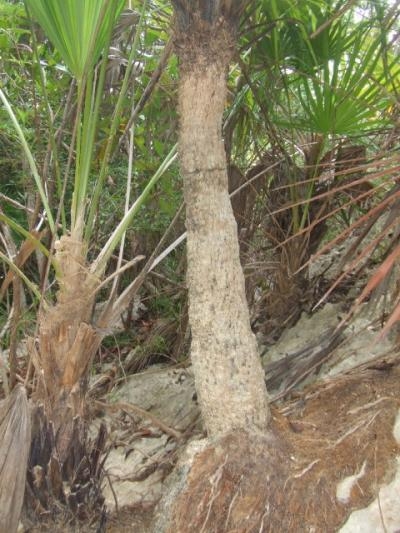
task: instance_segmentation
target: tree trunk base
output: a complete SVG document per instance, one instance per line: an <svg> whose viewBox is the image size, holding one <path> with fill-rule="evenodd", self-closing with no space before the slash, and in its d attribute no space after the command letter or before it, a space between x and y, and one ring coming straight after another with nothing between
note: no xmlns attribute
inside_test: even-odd
<svg viewBox="0 0 400 533"><path fill-rule="evenodd" d="M399 531L399 520L394 511L398 507L397 486L391 481L398 470L398 459L400 455L399 411L400 383L400 362L398 351L394 349L392 355L388 352L351 370L313 385L295 395L281 408L272 407L270 433L263 435L240 431L232 432L214 441L191 442L167 482L162 500L158 507L153 533L233 533L320 532L339 531L345 522L347 531L381 530L381 524L385 522L387 531ZM367 510L361 523L359 513L352 514L354 509ZM352 513L351 523L346 521Z"/></svg>
<svg viewBox="0 0 400 533"><path fill-rule="evenodd" d="M101 522L105 520L104 500L101 490L101 486L104 476L102 459L107 437L105 426L101 425L97 436L92 442L87 436L87 424L81 417L77 416L71 422L72 426L68 432L69 442L63 444L63 449L68 451L61 460L56 444L59 437L55 433L53 424L48 420L43 406L38 406L32 414L32 441L28 465L27 480L25 496L23 523L27 525L36 525L41 522L55 522L61 524L71 524L81 521L88 523L92 521Z"/></svg>
<svg viewBox="0 0 400 533"><path fill-rule="evenodd" d="M201 533L279 531L281 523L281 511L285 504L285 483L288 478L290 466L288 460L290 454L289 445L273 433L263 434L250 433L239 429L211 442L205 440L191 443L171 476L157 510L153 531L159 533L188 533L194 531ZM271 523L276 525L270 529Z"/></svg>

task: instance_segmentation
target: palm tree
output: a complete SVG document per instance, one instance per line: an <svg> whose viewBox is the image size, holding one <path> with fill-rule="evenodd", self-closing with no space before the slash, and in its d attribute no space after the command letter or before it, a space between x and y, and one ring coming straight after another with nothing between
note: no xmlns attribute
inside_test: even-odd
<svg viewBox="0 0 400 533"><path fill-rule="evenodd" d="M73 121L67 162L64 166L55 138L53 115L48 98L45 76L42 76L42 89L45 103L48 108L50 156L60 202L56 213L48 198L48 192L22 128L4 91L0 89L0 98L14 126L34 181L43 211L42 220L48 227L51 243L48 250L40 241L39 233L30 232L1 212L0 221L9 225L26 239L30 251L40 250L48 261L46 278L56 280L58 292L52 295L48 283L44 282L42 291L21 272L17 265L0 252L0 258L8 263L13 275L18 274L40 301L35 338L28 339L29 354L35 370L35 391L36 408L33 417L32 444L28 468L32 508L38 508L37 502L48 489L44 487L56 470L59 484L51 490L46 506L50 510L55 500L60 499L53 508L62 509L60 502L74 504L64 493L62 481L74 482L90 454L87 449L85 411L90 367L95 353L115 320L143 281L144 271L118 295L118 279L124 268L118 268L109 278L105 275L107 265L115 249L120 246L120 267L122 259L125 232L154 185L176 157L175 148L150 179L136 200L130 205L129 188L132 172L127 179L127 200L120 220L96 256L89 258L89 252L107 171L131 77L139 36L145 20L146 2L142 5L141 17L129 17L136 25L136 36L131 44L124 78L110 123L103 156L98 171L95 161L108 61L108 52L115 24L125 4L125 0L55 0L51 2L25 0L30 17L40 24L49 40L60 55L72 78L70 100L76 99L69 109ZM93 318L94 305L100 289L112 285L107 304L97 319ZM0 454L13 461L7 469L24 468L23 464L16 465L17 455L11 455L7 440ZM96 489L85 503L88 511L99 495L100 487L98 483ZM42 472L43 486L36 486L34 471ZM19 444L25 450L31 443L27 436ZM4 491L7 479L0 476L0 491ZM72 202L68 205L67 187L72 191ZM24 424L20 414L15 423ZM127 264L136 264L135 258ZM96 453L99 458L100 444Z"/></svg>
<svg viewBox="0 0 400 533"><path fill-rule="evenodd" d="M214 438L206 444L193 444L169 488L170 498L166 497L160 506L155 531L268 531L293 528L294 509L305 502L285 490L291 477L290 439L279 440L280 424L288 424L284 419L268 425L264 385L259 380L258 356L248 322L243 280L240 269L236 230L227 196L228 181L221 132L221 120L226 100L226 71L234 50L238 16L244 6L243 2L173 0L176 14L176 48L180 61L179 107L181 120L179 148L187 211L189 315L192 332L192 360L201 409L208 434ZM249 12L276 10L266 22L250 24L259 35L244 34L249 41L246 60L254 59L253 80L239 80L238 102L233 111L243 113L246 92L255 108L261 103L258 116L252 115L249 120L260 135L260 144L272 148L281 148L284 157L294 145L297 130L318 133L324 138L308 164L314 173L308 178L301 173L281 173L283 181L275 184L296 195L299 180L310 187L301 196L289 198L289 231L281 241L297 235L312 222L310 207L320 163L334 135L348 133L376 119L379 105L367 107L364 103L385 104L377 96L375 81L369 83L368 78L376 63L375 46L368 47L356 30L349 35L334 23L338 17L330 2L265 2L252 2ZM309 22L316 23L315 38L325 29L325 43L335 37L344 39L335 50L339 57L318 58L316 52L325 53L327 48L313 44L304 28ZM243 146L244 160L257 153L258 135L247 134ZM299 24L299 32L294 37L290 54L281 50L280 45L288 43L289 24ZM268 67L274 60L273 52L282 54L279 61L289 60L287 67L278 65L274 74ZM290 7L303 9L309 14L301 20L287 13ZM327 8L321 12L325 17L310 17L311 11L317 5ZM298 247L294 260L301 260L308 238ZM272 27L274 38L284 40L264 46ZM262 429L265 434L250 434L240 429ZM274 85L278 76L284 79L279 92ZM302 262L297 262L291 271L285 270L290 277ZM351 46L354 53L349 61L345 53ZM310 60L309 71L305 70L304 58ZM285 13L275 13L279 4ZM289 64L297 56L299 64ZM254 69L265 60L259 72ZM364 81L364 91L357 85ZM298 303L289 301L292 307Z"/></svg>
<svg viewBox="0 0 400 533"><path fill-rule="evenodd" d="M189 293L189 318L192 336L191 355L199 401L205 426L209 435L217 435L239 428L266 431L268 419L267 395L256 340L251 330L245 292L244 278L240 263L236 224L229 198L227 167L222 134L222 117L227 96L226 81L228 66L234 52L238 21L247 2L199 0L195 2L177 0L173 2L176 15L175 46L180 62L179 104L180 120L179 148L181 169L184 180L184 194L186 205L187 249L187 281Z"/></svg>
<svg viewBox="0 0 400 533"><path fill-rule="evenodd" d="M73 417L84 413L88 374L93 357L121 307L122 299L126 302L132 295L132 286L119 296L116 290L112 290L108 304L95 324L92 320L93 308L111 255L124 237L127 228L148 194L163 172L162 168L152 178L140 196L130 207L128 202L123 216L98 255L89 262L88 255L112 148L121 118L122 102L126 96L138 42L136 37L130 49L126 73L110 124L106 145L97 176L93 181L96 140L100 125L100 112L106 79L108 52L115 23L125 4L123 0L116 2L89 0L60 0L52 2L25 0L28 11L34 20L39 22L48 38L61 56L76 85L76 111L64 181L73 180L73 190L69 216L62 187L57 149L50 132L51 153L61 198L57 216L52 212L33 156L4 94L0 94L16 127L38 189L52 236L52 246L48 252L42 247L54 269L58 290L55 302L43 295L38 320L38 342L31 340L30 349L38 380L36 395L46 406L47 413L55 428L60 456L67 452ZM144 20L145 2L139 22L135 13L134 21L139 25L137 36ZM171 152L170 163L176 157ZM45 82L42 89L46 95ZM136 280L133 290L139 285Z"/></svg>
<svg viewBox="0 0 400 533"><path fill-rule="evenodd" d="M311 293L307 270L303 268L328 232L332 231L330 220L337 216L338 204L343 204L342 215L344 219L358 211L348 199L366 191L372 177L364 173L360 183L351 185L358 175L349 168L360 166L371 157L374 135L388 127L389 109L393 109L395 98L390 80L397 71L395 55L384 46L393 15L378 23L372 12L364 20L354 15L354 6L347 4L342 8L324 0L300 3L283 0L276 2L256 2L248 11L240 41L241 52L236 73L237 96L228 115L233 148L230 158L236 164L248 170L245 176L261 175L256 185L265 195L256 202L250 187L242 192L244 196L248 193L246 226L251 230L243 233L245 248L250 246L253 255L249 259L271 264L260 275L257 271L248 282L248 287L264 287L252 314L258 330L267 340L280 334L283 328L296 322L304 308L305 296ZM265 231L261 246L251 246L253 228Z"/></svg>

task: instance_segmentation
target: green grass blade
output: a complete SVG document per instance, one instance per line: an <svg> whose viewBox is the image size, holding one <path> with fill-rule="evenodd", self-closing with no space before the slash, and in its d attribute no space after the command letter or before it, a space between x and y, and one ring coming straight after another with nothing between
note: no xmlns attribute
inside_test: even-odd
<svg viewBox="0 0 400 533"><path fill-rule="evenodd" d="M30 290L34 293L36 297L40 300L41 296L41 294L37 286L27 278L27 276L15 265L13 261L8 258L4 253L0 251L0 260L1 260L6 263L9 267L17 276L21 278Z"/></svg>
<svg viewBox="0 0 400 533"><path fill-rule="evenodd" d="M133 204L120 222L99 254L97 258L92 264L91 270L94 275L101 277L108 262L113 252L121 240L122 236L128 228L132 220L144 203L153 188L165 172L177 158L177 145L175 145L152 177L148 182L146 186L140 195Z"/></svg>
<svg viewBox="0 0 400 533"><path fill-rule="evenodd" d="M0 221L6 224L16 232L23 236L26 239L28 239L34 243L36 248L42 252L46 257L49 257L49 250L44 246L40 240L35 237L27 230L20 225L12 219L3 213L0 213Z"/></svg>
<svg viewBox="0 0 400 533"><path fill-rule="evenodd" d="M55 226L54 221L43 185L37 169L36 164L21 127L5 95L3 91L0 88L0 98L13 124L19 138L31 171L46 214L49 226L53 234L55 233Z"/></svg>

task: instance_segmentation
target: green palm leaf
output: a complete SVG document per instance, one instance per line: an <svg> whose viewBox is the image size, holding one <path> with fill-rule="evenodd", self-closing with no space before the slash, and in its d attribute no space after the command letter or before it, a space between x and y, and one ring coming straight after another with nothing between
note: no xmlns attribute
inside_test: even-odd
<svg viewBox="0 0 400 533"><path fill-rule="evenodd" d="M41 25L49 39L56 48L73 75L79 80L83 77L86 68L94 65L99 58L107 41L107 37L113 26L116 18L124 7L125 0L25 0L27 6L32 15Z"/></svg>

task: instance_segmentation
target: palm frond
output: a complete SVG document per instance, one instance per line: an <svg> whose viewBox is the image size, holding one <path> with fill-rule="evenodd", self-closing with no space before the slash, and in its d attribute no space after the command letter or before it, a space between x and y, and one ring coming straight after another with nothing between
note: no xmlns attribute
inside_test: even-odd
<svg viewBox="0 0 400 533"><path fill-rule="evenodd" d="M121 12L125 4L124 0L117 0L117 4L106 0L51 0L26 0L27 7L32 15L39 23L52 43L59 52L73 75L78 79L82 79L85 69L97 62L107 40L107 36L114 24L116 18Z"/></svg>

